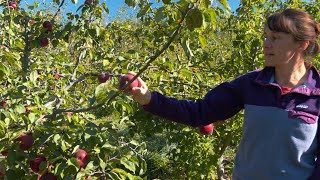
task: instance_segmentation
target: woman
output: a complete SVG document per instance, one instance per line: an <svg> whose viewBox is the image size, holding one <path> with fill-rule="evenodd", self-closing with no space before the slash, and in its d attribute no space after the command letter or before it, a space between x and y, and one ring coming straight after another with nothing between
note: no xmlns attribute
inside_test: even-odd
<svg viewBox="0 0 320 180"><path fill-rule="evenodd" d="M297 9L286 9L280 13L276 13L268 17L265 29L265 38L263 47L265 59L265 68L245 74L230 82L224 82L208 92L204 98L195 102L166 97L158 92L150 92L144 82L138 77L141 87L133 88L131 92L135 100L143 106L145 110L162 117L181 123L193 126L203 126L221 120L225 120L231 117L244 108L245 116L243 127L243 135L236 154L232 180L303 180L307 179L314 180L320 180L320 157L318 161L316 156L320 156L320 137L317 133L318 125L318 118L320 111L320 75L314 66L307 62L307 58L316 56L319 52L319 45L317 41L320 29L320 25L305 12Z"/></svg>

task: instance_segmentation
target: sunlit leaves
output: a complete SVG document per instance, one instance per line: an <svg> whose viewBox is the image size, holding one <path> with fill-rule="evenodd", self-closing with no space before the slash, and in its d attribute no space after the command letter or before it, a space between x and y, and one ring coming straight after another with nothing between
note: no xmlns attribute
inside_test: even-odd
<svg viewBox="0 0 320 180"><path fill-rule="evenodd" d="M125 2L127 5L132 7L136 7L136 6L138 2L138 0L125 0Z"/></svg>
<svg viewBox="0 0 320 180"><path fill-rule="evenodd" d="M186 18L186 20L187 26L190 31L192 31L196 28L200 28L203 24L203 16L202 12L198 9L191 9L188 14Z"/></svg>

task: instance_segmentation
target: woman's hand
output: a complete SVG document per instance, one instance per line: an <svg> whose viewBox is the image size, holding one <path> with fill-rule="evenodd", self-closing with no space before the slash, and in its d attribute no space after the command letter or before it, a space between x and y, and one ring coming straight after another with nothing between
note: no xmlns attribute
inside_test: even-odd
<svg viewBox="0 0 320 180"><path fill-rule="evenodd" d="M151 92L149 91L147 86L143 80L139 77L137 79L139 83L139 86L137 87L133 87L131 91L130 92L132 95L134 100L138 102L141 105L148 105L151 100ZM128 72L131 74L136 75L136 73L132 72Z"/></svg>

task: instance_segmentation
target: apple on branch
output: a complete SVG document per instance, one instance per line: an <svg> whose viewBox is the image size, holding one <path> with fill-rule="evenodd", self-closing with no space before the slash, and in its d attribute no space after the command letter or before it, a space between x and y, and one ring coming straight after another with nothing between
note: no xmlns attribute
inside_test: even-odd
<svg viewBox="0 0 320 180"><path fill-rule="evenodd" d="M31 111L30 107L29 106L25 106L25 110L28 115Z"/></svg>
<svg viewBox="0 0 320 180"><path fill-rule="evenodd" d="M52 30L52 23L50 21L47 21L43 22L43 29L44 27L47 31L45 32L51 32Z"/></svg>
<svg viewBox="0 0 320 180"><path fill-rule="evenodd" d="M40 46L43 47L47 46L49 43L49 42L48 38L40 38Z"/></svg>
<svg viewBox="0 0 320 180"><path fill-rule="evenodd" d="M16 142L20 142L20 149L23 150L27 150L31 148L33 146L34 142L34 137L31 135L24 133L22 133L19 137L15 139Z"/></svg>
<svg viewBox="0 0 320 180"><path fill-rule="evenodd" d="M126 74L122 76L121 76L120 80L120 84L119 89L124 91L127 92L131 91L133 87L139 87L140 85L138 80L136 78L125 90L124 87L135 75L131 74L132 73L128 73Z"/></svg>
<svg viewBox="0 0 320 180"><path fill-rule="evenodd" d="M199 127L199 130L200 134L205 135L212 135L212 134L214 130L214 125L212 124L208 124L210 125L207 125Z"/></svg>
<svg viewBox="0 0 320 180"><path fill-rule="evenodd" d="M60 79L60 75L58 74L54 74L54 78L56 79Z"/></svg>
<svg viewBox="0 0 320 180"><path fill-rule="evenodd" d="M46 167L47 162L46 158L42 155L37 155L35 159L31 161L30 162L30 167L33 172L37 173L41 170L42 170L44 169L40 169L41 165L41 163L45 165L43 166Z"/></svg>
<svg viewBox="0 0 320 180"><path fill-rule="evenodd" d="M100 74L99 73L98 78L99 82L102 83L106 82L106 81L111 79L110 74L108 72L104 72Z"/></svg>
<svg viewBox="0 0 320 180"><path fill-rule="evenodd" d="M0 106L5 107L6 107L7 104L6 101L1 101L0 104Z"/></svg>
<svg viewBox="0 0 320 180"><path fill-rule="evenodd" d="M13 8L15 11L17 9L17 5L16 2L10 2L8 3L9 7Z"/></svg>
<svg viewBox="0 0 320 180"><path fill-rule="evenodd" d="M48 172L44 174L43 175L38 177L38 180L58 180L58 177L53 174L54 173Z"/></svg>
<svg viewBox="0 0 320 180"><path fill-rule="evenodd" d="M88 155L86 151L82 149L79 149L74 155L74 156L77 160L77 163L78 161L80 167L84 167L87 163L88 159Z"/></svg>
<svg viewBox="0 0 320 180"><path fill-rule="evenodd" d="M2 157L3 156L7 156L9 152L8 151L7 149L3 150L1 152Z"/></svg>

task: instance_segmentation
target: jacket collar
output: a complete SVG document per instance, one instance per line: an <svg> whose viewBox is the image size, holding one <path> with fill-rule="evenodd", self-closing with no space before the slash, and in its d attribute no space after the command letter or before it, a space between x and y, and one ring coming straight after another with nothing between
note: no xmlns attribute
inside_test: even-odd
<svg viewBox="0 0 320 180"><path fill-rule="evenodd" d="M298 93L310 96L313 95L315 95L320 96L320 76L317 70L314 66L311 66L309 70L310 70L309 75L306 82L302 85L298 87L294 88L292 92ZM275 68L273 67L266 67L260 71L256 79L255 80L256 83L263 85L270 85L279 87L279 85L273 81L275 72Z"/></svg>

